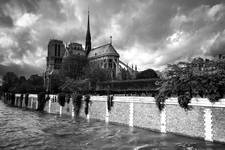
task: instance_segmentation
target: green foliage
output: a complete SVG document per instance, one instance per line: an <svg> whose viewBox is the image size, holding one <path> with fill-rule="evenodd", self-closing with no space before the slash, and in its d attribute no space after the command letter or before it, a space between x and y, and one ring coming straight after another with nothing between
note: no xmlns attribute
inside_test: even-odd
<svg viewBox="0 0 225 150"><path fill-rule="evenodd" d="M207 99L208 97L211 102L216 102L222 97L217 93L212 93L208 95L207 94Z"/></svg>
<svg viewBox="0 0 225 150"><path fill-rule="evenodd" d="M7 72L3 77L3 83L2 87L4 92L10 91L11 90L16 87L17 84L19 79L18 78L16 74L12 72Z"/></svg>
<svg viewBox="0 0 225 150"><path fill-rule="evenodd" d="M132 77L128 70L122 68L121 71L121 79L124 80L131 80L132 78Z"/></svg>
<svg viewBox="0 0 225 150"><path fill-rule="evenodd" d="M37 110L40 111L44 111L45 106L46 102L45 94L46 93L42 92L38 94L38 106Z"/></svg>
<svg viewBox="0 0 225 150"><path fill-rule="evenodd" d="M61 92L60 86L64 84L65 80L65 79L62 75L58 74L54 74L50 76L50 82L49 87L50 85L49 90L51 93L57 93Z"/></svg>
<svg viewBox="0 0 225 150"><path fill-rule="evenodd" d="M190 110L191 107L188 105L191 101L192 96L191 98L190 96L187 92L187 94L181 95L178 96L178 102L180 106L186 110Z"/></svg>
<svg viewBox="0 0 225 150"><path fill-rule="evenodd" d="M90 84L89 80L85 79L87 80L75 80L70 78L66 78L65 81L59 88L61 91L66 92L72 93L76 91L85 91L90 90L89 84Z"/></svg>
<svg viewBox="0 0 225 150"><path fill-rule="evenodd" d="M59 93L58 96L58 102L63 108L65 105L65 95L66 97L65 93Z"/></svg>
<svg viewBox="0 0 225 150"><path fill-rule="evenodd" d="M176 96L178 96L178 101L181 107L187 110L191 108L187 104L190 103L191 98L197 96L210 98L208 99L212 102L215 102L222 98L224 92L225 94L225 61L211 60L205 60L201 58L195 58L193 61L189 62L180 62L176 64L168 65L166 69L166 77L159 91L159 95L165 95L165 97ZM162 102L165 100L161 100Z"/></svg>
<svg viewBox="0 0 225 150"><path fill-rule="evenodd" d="M136 79L146 79L155 78L159 78L156 72L152 69L148 69L143 71L142 71L137 74Z"/></svg>
<svg viewBox="0 0 225 150"><path fill-rule="evenodd" d="M24 93L28 92L31 93L35 93L39 92L44 91L43 84L43 77L36 75L31 75L28 80L23 76L18 77L15 73L11 72L7 72L3 77L3 91L6 92L15 92Z"/></svg>
<svg viewBox="0 0 225 150"><path fill-rule="evenodd" d="M31 75L28 80L29 83L34 86L43 86L43 81L44 83L43 79L44 78L40 76L36 74L37 75Z"/></svg>
<svg viewBox="0 0 225 150"><path fill-rule="evenodd" d="M60 71L63 76L71 78L77 80L82 78L82 75L83 77L85 73L84 70L85 66L86 68L87 62L87 58L85 56L77 55L72 55L70 56L69 56L63 59L61 71Z"/></svg>
<svg viewBox="0 0 225 150"><path fill-rule="evenodd" d="M85 70L85 78L89 80L91 84L91 87L94 88L96 87L96 83L103 81L108 81L112 79L110 71L108 69L104 69L98 66L94 66L96 67L87 67Z"/></svg>
<svg viewBox="0 0 225 150"><path fill-rule="evenodd" d="M162 93L159 94L155 97L156 101L156 105L157 105L159 110L162 111L164 109L165 105L165 101L167 97Z"/></svg>
<svg viewBox="0 0 225 150"><path fill-rule="evenodd" d="M161 83L161 85L159 93L155 98L156 100L156 104L158 107L161 112L164 107L166 105L164 104L166 99L171 96L172 90L172 84L171 82L167 80L168 81L163 81L163 83Z"/></svg>
<svg viewBox="0 0 225 150"><path fill-rule="evenodd" d="M32 87L31 88L31 84L28 84L30 83L26 80L22 82L17 84L15 91L21 93L25 93L29 91L31 91Z"/></svg>

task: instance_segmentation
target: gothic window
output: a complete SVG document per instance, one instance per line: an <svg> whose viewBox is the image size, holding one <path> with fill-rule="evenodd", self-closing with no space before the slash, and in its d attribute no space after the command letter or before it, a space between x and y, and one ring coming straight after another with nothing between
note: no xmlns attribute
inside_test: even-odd
<svg viewBox="0 0 225 150"><path fill-rule="evenodd" d="M114 68L116 68L116 64L114 63L113 62Z"/></svg>
<svg viewBox="0 0 225 150"><path fill-rule="evenodd" d="M112 68L112 63L109 63L109 68Z"/></svg>
<svg viewBox="0 0 225 150"><path fill-rule="evenodd" d="M60 45L58 45L58 56L60 56Z"/></svg>
<svg viewBox="0 0 225 150"><path fill-rule="evenodd" d="M108 59L108 67L110 68L114 67L112 65L112 59Z"/></svg>
<svg viewBox="0 0 225 150"><path fill-rule="evenodd" d="M57 56L57 44L54 45L55 52L55 56Z"/></svg>

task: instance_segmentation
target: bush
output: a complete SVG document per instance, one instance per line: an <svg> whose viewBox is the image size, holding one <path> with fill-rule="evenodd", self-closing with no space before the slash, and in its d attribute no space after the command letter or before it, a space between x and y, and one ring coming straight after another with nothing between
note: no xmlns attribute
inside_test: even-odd
<svg viewBox="0 0 225 150"><path fill-rule="evenodd" d="M208 94L207 97L208 98L210 102L216 102L222 97L217 93L210 93L212 94Z"/></svg>
<svg viewBox="0 0 225 150"><path fill-rule="evenodd" d="M162 93L158 94L155 98L156 100L156 104L159 110L162 111L164 109L165 105L166 96L163 94Z"/></svg>
<svg viewBox="0 0 225 150"><path fill-rule="evenodd" d="M65 93L59 93L58 96L58 102L60 105L60 106L64 107L65 105Z"/></svg>
<svg viewBox="0 0 225 150"><path fill-rule="evenodd" d="M136 79L146 79L155 78L159 78L156 72L152 69L148 69L146 70L145 70L141 72L138 73L136 77Z"/></svg>
<svg viewBox="0 0 225 150"><path fill-rule="evenodd" d="M188 105L191 101L191 97L192 98L189 94L186 94L178 96L178 102L180 106L186 110L190 110L191 107Z"/></svg>
<svg viewBox="0 0 225 150"><path fill-rule="evenodd" d="M46 101L45 97L45 93L43 92L42 92L38 94L38 109L36 110L40 111L44 111Z"/></svg>
<svg viewBox="0 0 225 150"><path fill-rule="evenodd" d="M209 60L205 60L201 58L197 58L190 62L179 62L176 64L168 65L165 74L164 78L165 78L164 82L160 88L160 94L157 98L157 101L159 109L163 109L163 103L162 94L168 97L172 94L174 95L178 95L178 102L180 106L186 110L190 109L189 105L190 101L193 96L207 97L212 103L217 101L222 97L225 92L225 61Z"/></svg>

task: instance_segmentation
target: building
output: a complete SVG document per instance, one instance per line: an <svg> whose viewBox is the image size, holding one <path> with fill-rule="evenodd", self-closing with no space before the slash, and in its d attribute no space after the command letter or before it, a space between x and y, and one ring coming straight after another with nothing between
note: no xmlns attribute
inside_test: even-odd
<svg viewBox="0 0 225 150"><path fill-rule="evenodd" d="M113 46L111 40L112 42L112 37L110 37L110 43L105 44L97 47L96 48L92 48L91 37L90 27L89 10L88 13L87 30L86 34L85 49L81 46L83 45L78 43L73 42L69 43L64 43L63 41L57 40L54 39L49 41L48 48L47 65L45 75L45 85L49 84L50 76L54 74L58 74L60 70L60 69L65 73L69 75L69 74L77 79L79 79L82 70L83 64L79 64L77 60L80 59L87 60L88 64L92 66L96 66L109 70L111 74L111 78L114 80L117 79L121 79L121 70L126 69L131 75L134 79L137 72L137 67L134 69L121 61L120 58L119 60L120 56L119 54Z"/></svg>
<svg viewBox="0 0 225 150"><path fill-rule="evenodd" d="M47 63L47 65L46 72L48 73L52 73L54 71L58 71L61 67L62 59L64 55L66 50L65 47L64 43L62 41L58 40L50 40L50 41L48 45Z"/></svg>
<svg viewBox="0 0 225 150"><path fill-rule="evenodd" d="M62 59L61 67L61 70L65 76L75 79L79 80L81 77L83 72L83 68L87 63L86 53L85 52L81 44L75 43L70 43L66 46L66 50Z"/></svg>
<svg viewBox="0 0 225 150"><path fill-rule="evenodd" d="M112 78L115 79L115 78L119 78L120 69L119 68L119 57L120 57L116 50L114 48L110 42L109 44L103 45L96 48L92 49L88 55L89 64L92 66L96 65L102 68L110 70Z"/></svg>

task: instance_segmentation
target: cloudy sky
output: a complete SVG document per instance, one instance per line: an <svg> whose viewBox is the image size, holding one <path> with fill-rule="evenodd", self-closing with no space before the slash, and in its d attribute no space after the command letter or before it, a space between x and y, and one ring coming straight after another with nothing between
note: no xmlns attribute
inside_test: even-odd
<svg viewBox="0 0 225 150"><path fill-rule="evenodd" d="M224 0L79 0L0 0L0 77L7 71L13 71L21 75L26 75L43 72L45 69L48 40L53 38L60 39L66 42L73 41L84 44L85 40L88 5L90 9L91 34L93 47L109 42L109 36L112 35L113 39L113 44L120 54L120 59L124 62L130 64L137 64L139 71L148 68L159 69L163 68L166 64L198 56L206 57L215 55L221 53L225 53L225 4Z"/></svg>

